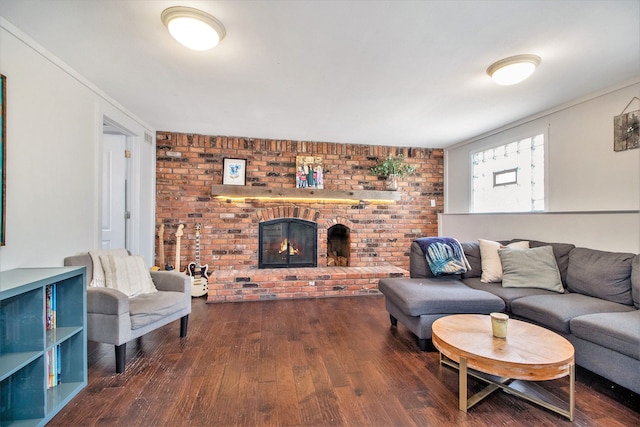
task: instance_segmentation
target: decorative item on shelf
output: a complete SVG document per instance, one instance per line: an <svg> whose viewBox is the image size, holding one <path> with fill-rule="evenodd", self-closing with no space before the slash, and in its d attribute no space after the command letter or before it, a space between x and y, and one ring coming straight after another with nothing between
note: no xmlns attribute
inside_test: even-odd
<svg viewBox="0 0 640 427"><path fill-rule="evenodd" d="M409 175L416 171L416 167L408 164L404 163L404 155L394 156L390 154L386 159L370 169L371 174L374 175L387 178L386 184L388 190L398 190L398 179Z"/></svg>
<svg viewBox="0 0 640 427"><path fill-rule="evenodd" d="M640 110L633 111L626 113L626 111L634 101L640 101L639 97L633 97L627 105L620 115L614 117L614 151L622 151L640 148Z"/></svg>

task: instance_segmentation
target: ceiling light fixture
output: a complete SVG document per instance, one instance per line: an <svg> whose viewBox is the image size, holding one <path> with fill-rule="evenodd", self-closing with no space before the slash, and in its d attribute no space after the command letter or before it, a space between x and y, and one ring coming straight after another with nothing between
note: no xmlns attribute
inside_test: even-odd
<svg viewBox="0 0 640 427"><path fill-rule="evenodd" d="M542 60L538 55L524 54L506 58L496 62L487 68L487 74L497 83L501 85L511 85L516 84L530 77Z"/></svg>
<svg viewBox="0 0 640 427"><path fill-rule="evenodd" d="M170 34L181 44L193 50L202 51L210 49L214 47L225 37L226 33L225 29L221 22L214 17L202 11L192 8L180 6L166 8L161 15L161 19L163 23L168 29Z"/></svg>

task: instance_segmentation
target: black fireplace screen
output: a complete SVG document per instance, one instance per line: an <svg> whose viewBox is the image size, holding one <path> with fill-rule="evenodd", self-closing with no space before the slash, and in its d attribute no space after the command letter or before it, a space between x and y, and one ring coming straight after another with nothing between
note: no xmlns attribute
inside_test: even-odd
<svg viewBox="0 0 640 427"><path fill-rule="evenodd" d="M317 266L317 223L308 221L288 218L268 221L263 222L259 224L259 268L315 267Z"/></svg>

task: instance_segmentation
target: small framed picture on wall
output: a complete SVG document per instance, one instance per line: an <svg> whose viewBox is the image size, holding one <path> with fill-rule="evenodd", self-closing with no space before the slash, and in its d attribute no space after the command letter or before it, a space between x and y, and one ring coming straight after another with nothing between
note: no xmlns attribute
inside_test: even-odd
<svg viewBox="0 0 640 427"><path fill-rule="evenodd" d="M237 185L244 186L246 183L246 167L247 159L223 158L223 177L222 181L223 185Z"/></svg>

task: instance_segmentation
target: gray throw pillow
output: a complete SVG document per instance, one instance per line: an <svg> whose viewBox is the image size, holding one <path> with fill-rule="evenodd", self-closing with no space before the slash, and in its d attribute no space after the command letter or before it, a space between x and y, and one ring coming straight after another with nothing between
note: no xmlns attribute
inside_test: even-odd
<svg viewBox="0 0 640 427"><path fill-rule="evenodd" d="M633 305L631 281L632 264L635 254L603 251L585 248L574 248L569 255L569 264L567 274L567 282L569 291L578 293L626 305Z"/></svg>
<svg viewBox="0 0 640 427"><path fill-rule="evenodd" d="M526 249L502 249L498 251L503 269L502 287L516 287L537 288L544 289L564 294L564 290L555 257L551 246L541 246L541 247Z"/></svg>

